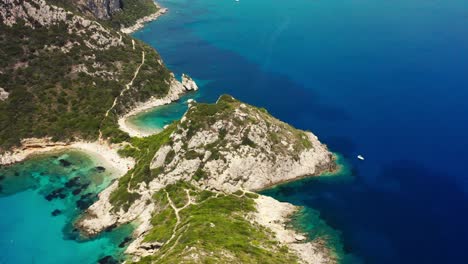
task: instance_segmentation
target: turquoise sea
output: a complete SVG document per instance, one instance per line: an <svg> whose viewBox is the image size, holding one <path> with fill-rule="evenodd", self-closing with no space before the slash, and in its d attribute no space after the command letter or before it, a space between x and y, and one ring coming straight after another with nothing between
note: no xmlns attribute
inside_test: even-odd
<svg viewBox="0 0 468 264"><path fill-rule="evenodd" d="M68 151L38 156L13 166L0 168L0 210L2 214L0 222L0 263L74 263L78 264L93 263L106 256L112 256L116 259L123 258L122 252L124 248L118 247L132 231L131 226L125 226L106 233L92 240L81 238L71 224L81 212L91 204L96 198L96 194L109 185L113 177L107 169L90 157L83 153L74 151Z"/></svg>
<svg viewBox="0 0 468 264"><path fill-rule="evenodd" d="M304 0L279 1L275 0L161 0L161 5L170 8L170 12L133 35L157 48L170 69L177 74L188 73L199 83L200 91L189 95L178 103L137 116L133 121L144 129L157 130L172 120L179 118L186 109L185 100L194 97L197 101L214 102L222 93L228 93L246 102L267 108L275 116L299 128L313 131L333 151L341 154L348 169L342 175L305 180L280 186L263 192L278 199L304 206L304 211L292 221L313 237L323 237L336 248L344 263L465 263L468 246L468 180L464 165L468 163L468 36L468 2L461 0L328 0L324 1ZM95 263L97 259L110 255L119 258L123 249L118 246L130 232L131 226L116 230L90 241L81 241L69 225L80 211L76 202L85 207L109 182L108 171L99 172L96 162L85 155L77 153L42 156L14 166L0 169L0 211L0 263ZM61 190L72 179L78 176L80 180ZM355 158L359 153L365 157L364 162ZM62 210L57 216L51 216L55 209ZM72 193L79 188L83 188L77 196ZM63 158L72 164L60 162Z"/></svg>

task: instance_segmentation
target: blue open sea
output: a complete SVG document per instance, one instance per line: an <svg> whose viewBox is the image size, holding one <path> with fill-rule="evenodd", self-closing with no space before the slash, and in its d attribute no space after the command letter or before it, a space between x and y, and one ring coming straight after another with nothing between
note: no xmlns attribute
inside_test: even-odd
<svg viewBox="0 0 468 264"><path fill-rule="evenodd" d="M304 210L292 222L314 237L323 237L335 248L343 263L466 263L468 244L468 142L468 3L464 0L240 0L160 0L160 4L169 8L170 12L133 35L156 48L170 69L177 74L188 73L198 82L201 91L189 95L178 103L137 116L131 121L145 129L158 130L184 113L186 106L182 101L193 97L198 101L213 102L222 94L227 93L248 103L267 108L273 115L299 128L313 131L333 151L341 155L347 169L339 175L286 184L263 192L280 200L304 206ZM90 241L78 241L68 224L82 211L75 204L80 199L86 202L108 184L91 159L76 154L66 157L73 165L66 167L59 163L60 157L46 156L2 170L0 204L0 263L92 263L106 255L121 256L122 249L117 246L130 231L126 227ZM45 198L75 177L78 172L83 180L77 187L56 193L59 197L47 202ZM87 183L91 184L78 196L69 192ZM56 208L62 211L58 216L50 215ZM359 154L365 156L363 162L355 157Z"/></svg>

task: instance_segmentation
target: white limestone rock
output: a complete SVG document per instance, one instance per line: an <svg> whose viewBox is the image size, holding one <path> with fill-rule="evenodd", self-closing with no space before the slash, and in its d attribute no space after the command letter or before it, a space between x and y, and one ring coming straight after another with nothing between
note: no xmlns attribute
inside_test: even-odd
<svg viewBox="0 0 468 264"><path fill-rule="evenodd" d="M0 101L4 101L8 99L9 95L9 93L7 91L0 87Z"/></svg>
<svg viewBox="0 0 468 264"><path fill-rule="evenodd" d="M194 80L192 78L185 74L182 74L182 85L189 91L197 91L198 89L198 87Z"/></svg>

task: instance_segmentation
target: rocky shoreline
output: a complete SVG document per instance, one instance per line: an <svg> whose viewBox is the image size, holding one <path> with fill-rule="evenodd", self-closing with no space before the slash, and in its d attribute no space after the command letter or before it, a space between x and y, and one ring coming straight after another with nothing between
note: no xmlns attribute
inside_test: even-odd
<svg viewBox="0 0 468 264"><path fill-rule="evenodd" d="M127 132L130 136L135 137L144 137L150 135L154 133L144 131L133 126L128 122L128 118L135 115L148 111L156 107L169 104L173 102L178 100L184 94L191 91L197 91L198 87L194 80L184 73L182 76L182 82L179 82L172 74L172 79L170 85L169 90L167 95L161 98L152 97L148 101L137 104L134 108L124 115L120 117L118 121L119 127L122 131Z"/></svg>
<svg viewBox="0 0 468 264"><path fill-rule="evenodd" d="M148 16L138 19L135 24L131 26L126 28L122 28L120 31L127 34L130 34L144 27L145 24L147 23L155 20L162 15L168 12L168 9L166 8L161 7L160 5L155 2L154 1L155 6L159 9L156 12Z"/></svg>
<svg viewBox="0 0 468 264"><path fill-rule="evenodd" d="M298 255L302 262L307 264L330 263L334 261L334 260L331 250L324 249L320 242L320 241L307 241L307 235L290 228L287 225L290 220L290 217L296 213L300 209L298 207L286 202L280 202L270 197L261 195L256 199L255 199L257 211L253 216L253 220L257 223L271 230L276 235L276 239L281 243L286 245Z"/></svg>

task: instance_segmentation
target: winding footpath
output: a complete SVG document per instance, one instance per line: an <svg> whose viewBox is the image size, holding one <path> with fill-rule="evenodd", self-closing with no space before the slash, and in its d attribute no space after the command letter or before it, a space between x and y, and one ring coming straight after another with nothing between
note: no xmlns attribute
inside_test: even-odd
<svg viewBox="0 0 468 264"><path fill-rule="evenodd" d="M130 89L133 84L134 81L138 75L139 72L141 67L144 65L145 61L145 53L146 52L142 51L142 61L140 65L137 68L132 79L131 80L121 92L114 100L113 105L107 111L105 115L106 117L108 116L110 111L114 108L117 103L118 99L127 91Z"/></svg>
<svg viewBox="0 0 468 264"><path fill-rule="evenodd" d="M190 191L187 189L183 189L186 193L187 198L187 202L183 207L177 208L170 197L169 193L165 190L166 196L168 200L168 202L172 209L173 209L176 216L176 223L174 226L171 237L165 242L165 245L168 245L176 236L177 231L179 231L178 228L181 222L181 219L179 213L180 211L185 209L189 206L192 205L196 205L200 204L193 201L192 197L190 195ZM170 252L178 243L184 232L185 232L189 229L190 225L190 223L188 223L183 231L182 230L173 245L162 254L160 255L158 259L164 258L164 256ZM201 203L205 202L211 198L213 197L209 197ZM215 197L218 197L218 193L217 193Z"/></svg>
<svg viewBox="0 0 468 264"><path fill-rule="evenodd" d="M133 77L129 83L125 85L125 87L120 93L114 100L112 106L106 111L105 118L108 117L109 113L113 110L117 103L119 98L127 91L130 89L133 84L134 81L138 75L141 68L144 65L145 61L145 53L146 52L142 51L142 59L141 63L137 68L134 73L134 75ZM99 141L101 142L103 141L102 136L102 132L100 127L99 132ZM132 39L133 49L135 49L134 42Z"/></svg>

